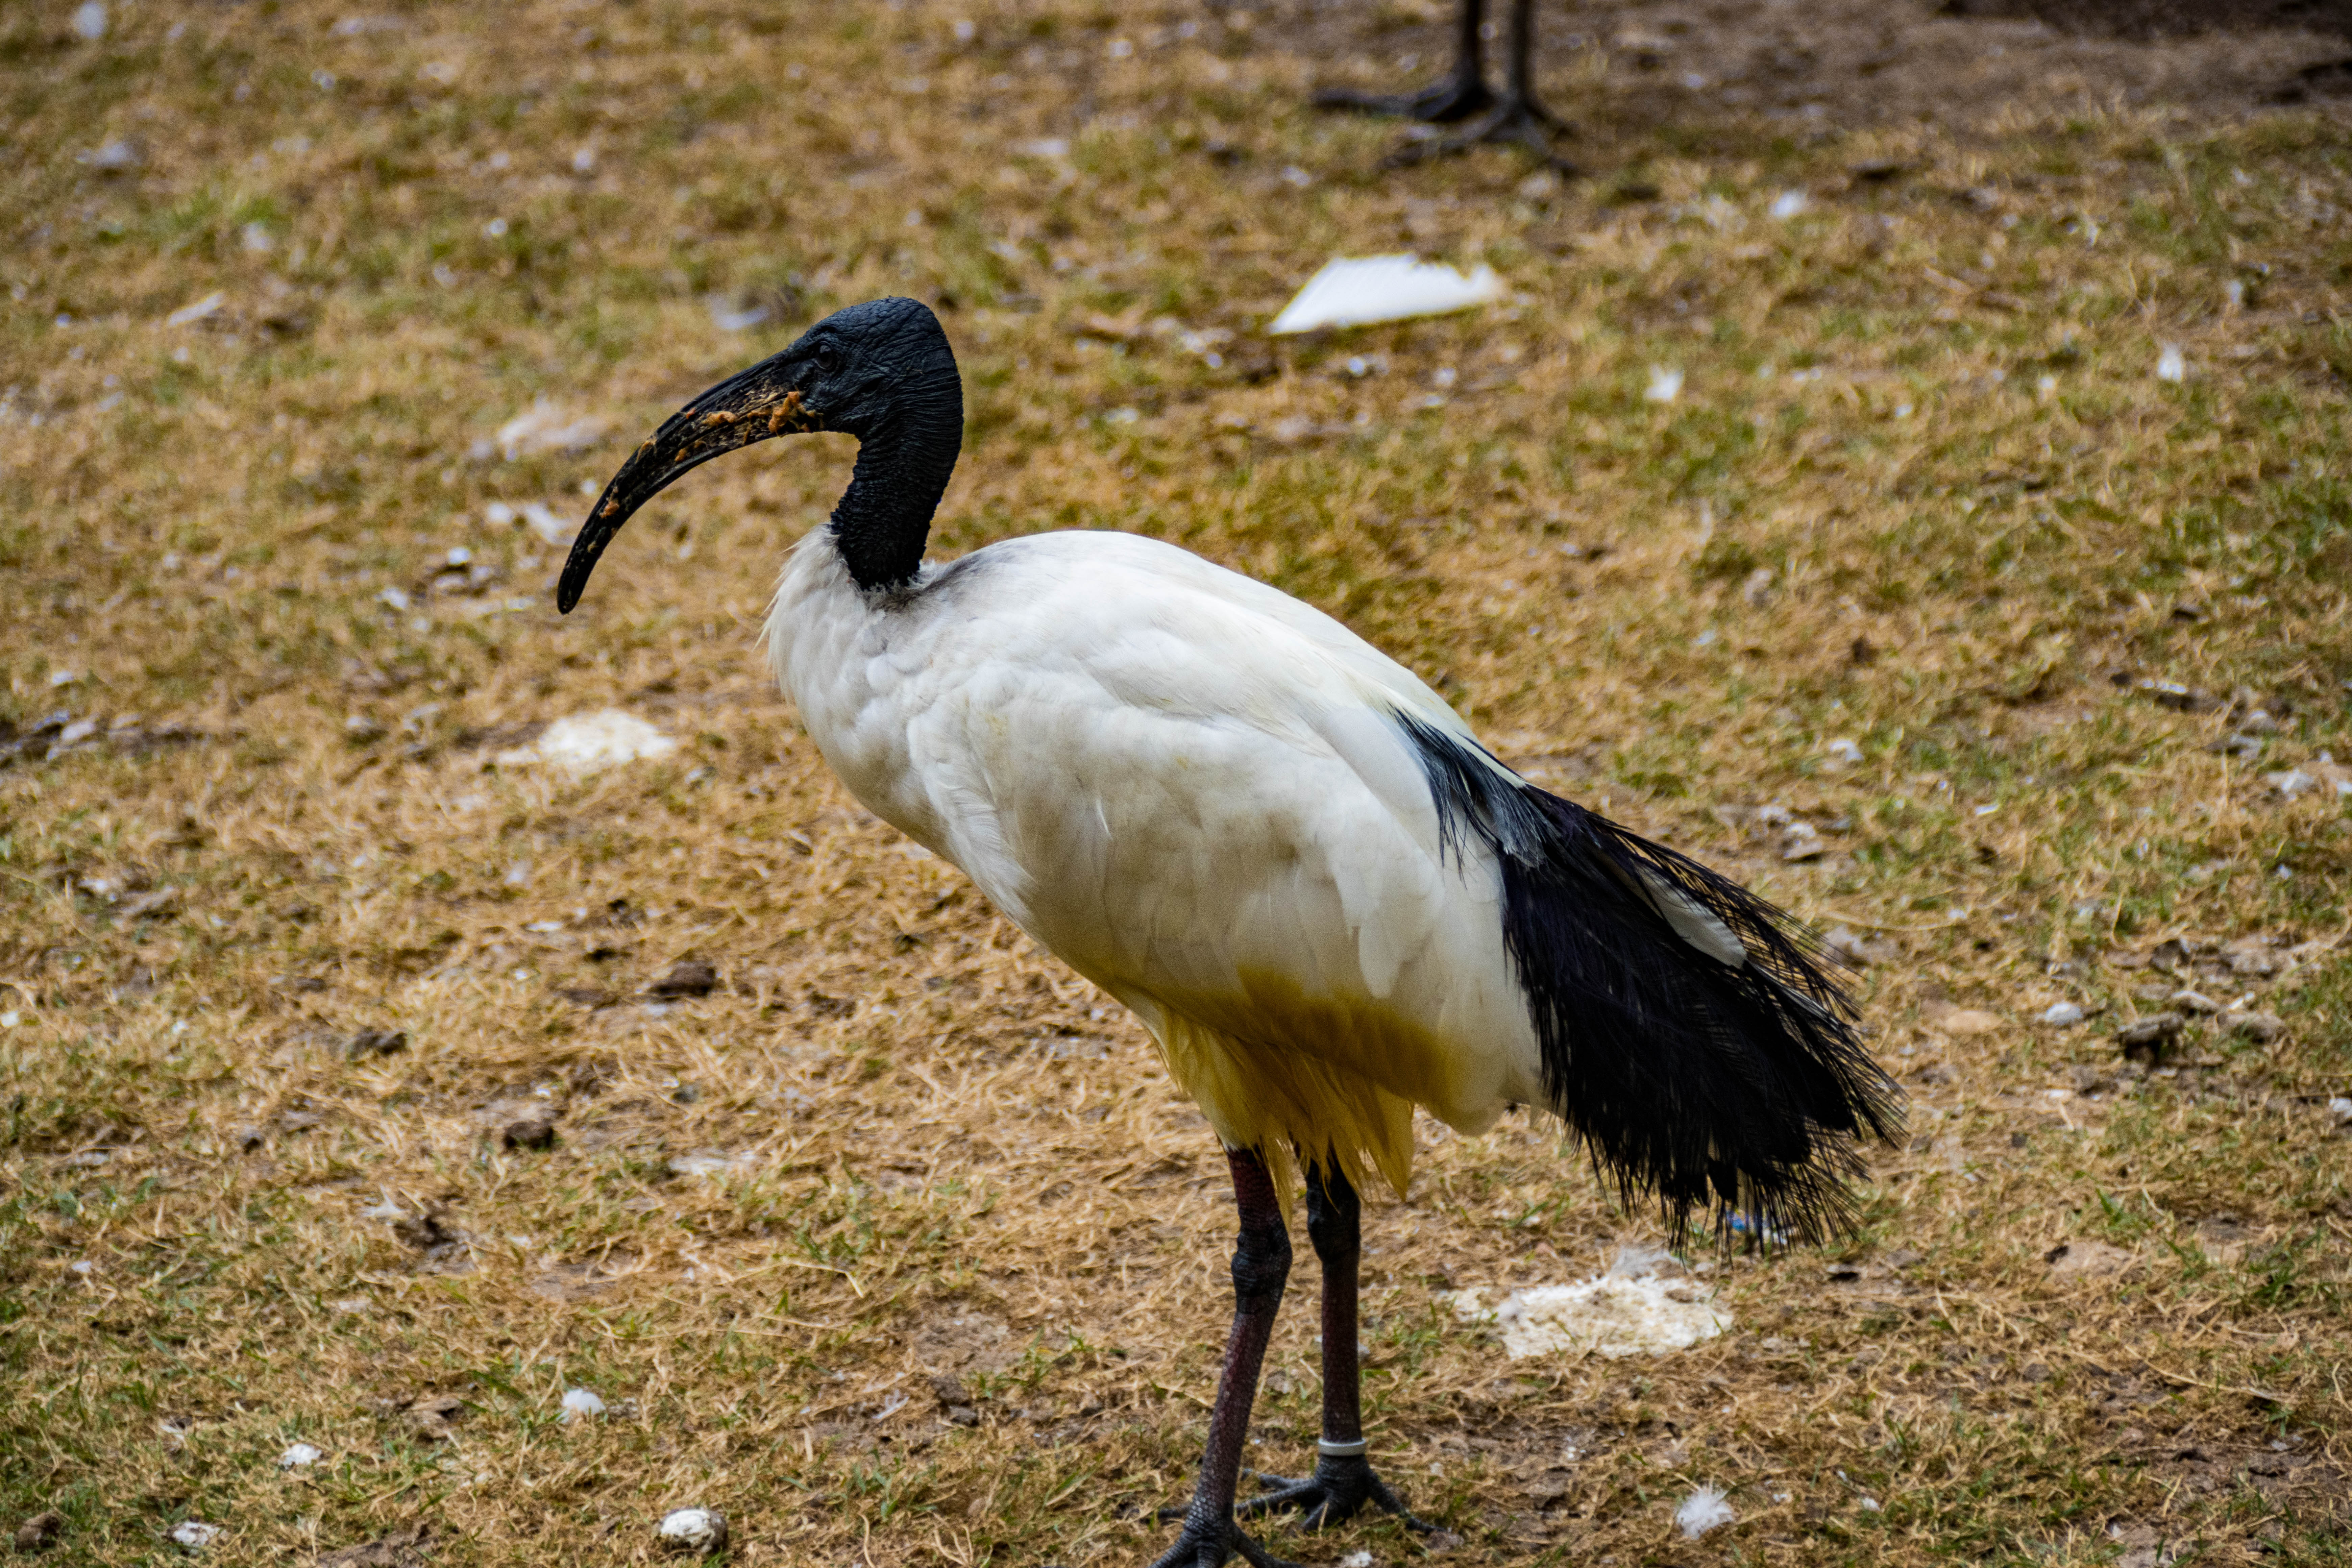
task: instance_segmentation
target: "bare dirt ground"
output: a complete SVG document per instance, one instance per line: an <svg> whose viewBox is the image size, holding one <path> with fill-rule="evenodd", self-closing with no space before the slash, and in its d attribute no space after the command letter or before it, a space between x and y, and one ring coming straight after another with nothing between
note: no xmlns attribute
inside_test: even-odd
<svg viewBox="0 0 2352 1568"><path fill-rule="evenodd" d="M1798 136L1916 124L1988 130L2009 115L2049 121L2135 106L2232 117L2252 106L2328 90L2352 20L2317 8L2299 26L2250 26L2242 5L2238 23L2223 29L2197 26L2192 5L2165 9L2158 0L1965 0L1946 8L1859 0L1755 4L1755 0L1696 0L1687 4L1538 7L1541 52L1556 108L1575 122L1580 136L1562 150L1610 170L1655 154L1662 144L1696 152L1713 137L1754 135L1759 119ZM1339 80L1388 83L1447 58L1449 8L1432 3L1380 7L1370 29L1361 5L1321 3L1297 12L1283 36Z"/></svg>
<svg viewBox="0 0 2352 1568"><path fill-rule="evenodd" d="M139 4L85 37L59 4L0 12L0 1523L56 1563L648 1561L666 1509L719 1508L743 1562L874 1565L1148 1562L1194 1459L1225 1314L1229 1205L1214 1145L1129 1021L844 796L764 680L754 634L780 551L825 514L849 452L817 440L714 464L634 524L569 620L549 605L559 538L624 453L683 398L845 301L907 291L939 305L967 369L971 426L939 552L1043 527L1126 527L1171 539L1320 604L1428 676L1528 774L1752 880L1851 954L1875 1042L1913 1098L1907 1142L1873 1153L1856 1235L1832 1251L1693 1256L1730 1330L1672 1356L1513 1361L1447 1294L1579 1279L1661 1227L1605 1200L1552 1128L1517 1119L1475 1142L1429 1130L1412 1191L1368 1212L1368 1406L1381 1462L1440 1540L1376 1521L1272 1543L1306 1563L2322 1563L2347 1560L2352 1042L2345 918L2352 143L2323 26L2140 37L1896 5L1652 5L1547 10L1545 91L1578 122L1573 181L1500 153L1383 174L1402 129L1304 110L1314 85L1415 80L1441 58L1437 5L856 5ZM1266 341L1264 321L1328 256L1399 249L1497 268L1513 296L1489 311L1309 341ZM1266 1468L1308 1463L1318 1390L1304 1256L1256 1419ZM528 758L549 721L611 707L658 727L677 750L580 778ZM1725 1490L1737 1521L1693 1542L1670 1516L1696 1485Z"/></svg>

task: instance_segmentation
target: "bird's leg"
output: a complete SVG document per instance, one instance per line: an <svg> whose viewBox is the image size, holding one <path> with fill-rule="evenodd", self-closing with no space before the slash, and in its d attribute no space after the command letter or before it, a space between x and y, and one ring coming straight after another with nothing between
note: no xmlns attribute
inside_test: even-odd
<svg viewBox="0 0 2352 1568"><path fill-rule="evenodd" d="M1536 98L1533 81L1533 62L1535 52L1533 0L1514 0L1506 70L1505 106L1513 106L1540 126L1565 133L1571 128L1544 107Z"/></svg>
<svg viewBox="0 0 2352 1568"><path fill-rule="evenodd" d="M1255 1149L1227 1151L1236 1194L1241 1229L1231 1268L1235 1288L1235 1310L1193 1498L1183 1514L1183 1530L1177 1542L1152 1568L1217 1568L1236 1552L1255 1568L1296 1568L1270 1556L1235 1524L1234 1508L1242 1455L1265 1350L1278 1311L1291 1260L1291 1248L1277 1193L1261 1155Z"/></svg>
<svg viewBox="0 0 2352 1568"><path fill-rule="evenodd" d="M1317 107L1408 118L1426 122L1452 123L1483 112L1496 102L1483 78L1483 37L1485 0L1457 0L1457 41L1451 72L1420 91L1396 95L1365 93L1344 89L1328 89L1318 93L1313 100Z"/></svg>
<svg viewBox="0 0 2352 1568"><path fill-rule="evenodd" d="M1261 1477L1273 1489L1240 1505L1239 1515L1296 1508L1310 1528L1319 1529L1343 1521L1370 1504L1401 1518L1411 1529L1426 1533L1434 1527L1411 1514L1369 1464L1361 1426L1359 1322L1360 1200L1336 1160L1307 1172L1307 1201L1308 1233L1322 1269L1322 1349L1323 1415L1317 1470L1300 1481Z"/></svg>
<svg viewBox="0 0 2352 1568"><path fill-rule="evenodd" d="M1576 173L1575 166L1552 150L1550 132L1568 133L1570 126L1537 101L1532 80L1534 45L1533 0L1513 0L1504 92L1493 107L1451 134L1409 142L1388 159L1393 166L1463 151L1485 142L1518 144L1545 164L1566 174Z"/></svg>

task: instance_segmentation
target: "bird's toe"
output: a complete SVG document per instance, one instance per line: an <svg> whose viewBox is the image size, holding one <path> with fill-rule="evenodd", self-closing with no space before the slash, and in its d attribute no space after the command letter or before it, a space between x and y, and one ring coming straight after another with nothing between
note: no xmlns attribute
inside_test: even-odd
<svg viewBox="0 0 2352 1568"><path fill-rule="evenodd" d="M1570 126L1531 98L1511 98L1448 135L1426 135L1405 142L1384 161L1391 166L1401 167L1461 153L1480 144L1517 145L1558 174L1573 176L1580 172L1574 163L1556 152L1549 142L1552 132L1569 133Z"/></svg>
<svg viewBox="0 0 2352 1568"><path fill-rule="evenodd" d="M1255 1568L1301 1568L1301 1564L1270 1554L1259 1542L1234 1525L1229 1539L1232 1549Z"/></svg>
<svg viewBox="0 0 2352 1568"><path fill-rule="evenodd" d="M1315 1478L1288 1478L1260 1472L1250 1472L1262 1489L1259 1494L1237 1504L1234 1511L1236 1518L1265 1515L1286 1508L1312 1506L1323 1494Z"/></svg>
<svg viewBox="0 0 2352 1568"><path fill-rule="evenodd" d="M1238 1556L1254 1568L1302 1568L1299 1564L1269 1553L1264 1546L1228 1518L1220 1528L1189 1525L1173 1545L1152 1563L1151 1568L1221 1568L1231 1557Z"/></svg>
<svg viewBox="0 0 2352 1568"><path fill-rule="evenodd" d="M1313 102L1318 108L1440 124L1460 122L1490 108L1495 96L1481 81L1448 77L1418 91L1400 94L1377 94L1341 89L1326 89L1316 94Z"/></svg>
<svg viewBox="0 0 2352 1568"><path fill-rule="evenodd" d="M1256 1478L1265 1490L1235 1507L1235 1517L1265 1516L1283 1510L1297 1510L1303 1527L1317 1531L1343 1523L1371 1507L1393 1516L1417 1533L1431 1533L1436 1527L1412 1514L1361 1456L1325 1457L1312 1477L1296 1479L1256 1473Z"/></svg>

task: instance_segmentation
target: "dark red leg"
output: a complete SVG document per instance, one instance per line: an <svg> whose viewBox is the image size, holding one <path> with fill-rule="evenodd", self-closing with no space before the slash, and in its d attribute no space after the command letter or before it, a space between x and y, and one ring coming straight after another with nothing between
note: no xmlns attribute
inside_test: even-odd
<svg viewBox="0 0 2352 1568"><path fill-rule="evenodd" d="M1235 1524L1234 1508L1242 1457L1264 1357L1282 1298L1291 1260L1291 1248L1275 1185L1258 1152L1228 1150L1240 1217L1240 1235L1231 1268L1235 1289L1235 1310L1194 1495L1183 1516L1183 1529L1178 1542L1152 1568L1217 1568L1236 1552L1256 1568L1296 1568L1270 1556Z"/></svg>
<svg viewBox="0 0 2352 1568"><path fill-rule="evenodd" d="M1335 1163L1308 1171L1307 1198L1308 1231L1323 1273L1321 1302L1323 1415L1317 1468L1312 1476L1297 1481L1262 1476L1274 1489L1240 1505L1239 1515L1297 1508L1309 1528L1320 1529L1351 1518L1369 1504L1402 1518L1409 1527L1426 1533L1434 1527L1411 1514L1369 1465L1361 1426L1359 1299L1360 1200Z"/></svg>
<svg viewBox="0 0 2352 1568"><path fill-rule="evenodd" d="M1454 62L1449 74L1417 92L1397 95L1370 94L1344 89L1329 89L1317 93L1313 100L1317 107L1408 118L1427 122L1448 123L1470 118L1489 109L1496 100L1483 80L1483 31L1486 0L1459 0Z"/></svg>

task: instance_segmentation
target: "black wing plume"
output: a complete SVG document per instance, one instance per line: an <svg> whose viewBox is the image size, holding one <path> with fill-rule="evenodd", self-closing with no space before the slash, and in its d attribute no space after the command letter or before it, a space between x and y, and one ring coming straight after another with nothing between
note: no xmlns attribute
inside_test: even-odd
<svg viewBox="0 0 2352 1568"><path fill-rule="evenodd" d="M1860 1044L1852 1001L1817 942L1783 911L1700 864L1518 779L1459 739L1401 714L1397 718L1422 759L1447 846L1459 855L1472 839L1496 856L1501 868L1506 944L1528 1002L1553 1107L1584 1141L1599 1169L1626 1200L1654 1193L1680 1242L1692 1209L1711 1209L1719 1226L1739 1215L1762 1230L1815 1241L1851 1220L1846 1182L1861 1170L1853 1142L1865 1134L1892 1141L1900 1131L1899 1091Z"/></svg>

